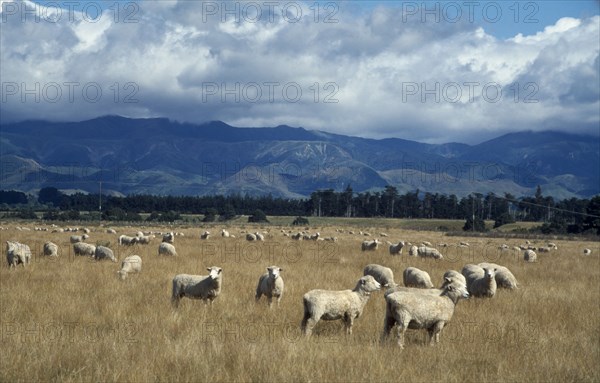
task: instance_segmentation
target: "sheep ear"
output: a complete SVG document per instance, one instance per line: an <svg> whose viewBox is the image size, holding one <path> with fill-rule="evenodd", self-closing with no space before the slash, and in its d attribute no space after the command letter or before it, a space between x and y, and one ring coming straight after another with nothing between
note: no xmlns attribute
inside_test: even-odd
<svg viewBox="0 0 600 383"><path fill-rule="evenodd" d="M280 272L284 270L283 268L279 268L279 270Z"/></svg>
<svg viewBox="0 0 600 383"><path fill-rule="evenodd" d="M218 268L218 273L219 275L222 271L222 268Z"/></svg>
<svg viewBox="0 0 600 383"><path fill-rule="evenodd" d="M207 271L209 271L210 273L211 269L210 266L209 268L208 266Z"/></svg>
<svg viewBox="0 0 600 383"><path fill-rule="evenodd" d="M451 283L452 281L449 277L445 277L444 280L446 282Z"/></svg>

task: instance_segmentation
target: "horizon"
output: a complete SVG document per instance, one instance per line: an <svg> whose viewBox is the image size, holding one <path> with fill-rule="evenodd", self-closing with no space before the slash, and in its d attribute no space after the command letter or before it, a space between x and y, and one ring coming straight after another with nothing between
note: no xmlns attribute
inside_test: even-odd
<svg viewBox="0 0 600 383"><path fill-rule="evenodd" d="M515 131L561 131L596 136L600 126L600 3L596 1L504 2L482 1L467 6L463 3L383 1L363 2L274 2L271 9L258 2L222 2L176 1L116 3L112 8L101 2L21 1L1 1L0 73L3 79L0 123L34 119L72 121L93 119L101 108L105 114L125 115L134 118L169 118L187 124L218 120L237 127L289 125L336 134L375 139L395 137L431 144L459 142L472 145Z"/></svg>

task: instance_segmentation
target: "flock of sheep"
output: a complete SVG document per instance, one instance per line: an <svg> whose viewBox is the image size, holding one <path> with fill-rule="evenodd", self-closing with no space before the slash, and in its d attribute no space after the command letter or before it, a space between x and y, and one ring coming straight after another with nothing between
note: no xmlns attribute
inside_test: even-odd
<svg viewBox="0 0 600 383"><path fill-rule="evenodd" d="M496 293L497 288L518 289L517 279L507 267L493 263L465 264L461 271L449 270L445 272L439 288L435 288L428 272L414 267L407 267L403 272L403 286L396 284L391 268L376 264L369 264L364 267L362 275L352 290L310 290L303 295L304 314L300 326L302 333L307 337L311 336L314 328L320 320L343 320L347 334L351 334L354 321L361 316L371 294L386 287L384 294L386 312L382 332L381 343L388 339L393 328L397 327L397 341L400 348L404 348L404 334L407 329L421 329L428 330L430 344L439 342L440 332L451 320L458 301L469 297L492 298ZM199 299L210 304L221 294L223 270L220 266L207 267L208 275L179 274L173 277L171 302L174 308L178 308L181 298ZM257 303L264 294L270 309L275 299L278 307L284 292L284 283L281 273L283 269L274 265L266 268L266 273L259 276L255 296ZM177 233L146 233L139 232L134 236L121 235L117 238L119 246L130 246L138 244L149 244L156 234L162 234L162 240L158 248L158 255L177 256L174 241ZM87 229L83 235L71 235L70 240L75 255L90 256L97 260L117 261L112 250L105 246L96 246L85 242L89 237ZM426 241L417 246L401 241L395 244L388 241L390 255L401 255L404 247L409 247L408 256L442 259L443 254ZM31 250L27 245L14 241L7 241L7 261L10 268L15 268L19 264L27 265L31 259ZM120 279L125 279L129 273L139 273L142 269L142 258L136 254L124 258L117 273ZM318 233L313 234L303 232L294 234L282 230L284 236L297 240L327 240ZM518 248L525 251L523 257L524 261L533 262L538 257L529 243ZM58 257L58 245L47 241L43 247L43 255ZM382 243L377 239L361 242L361 251L375 251ZM265 241L264 233L246 233L246 241ZM223 229L220 236L227 238L236 237ZM203 240L209 239L211 232L205 231L199 237ZM501 245L501 251L510 249L507 245ZM458 246L469 247L468 243L460 242ZM555 244L548 244L548 248L556 248ZM584 254L589 255L591 250L585 249ZM108 233L117 233L109 228Z"/></svg>

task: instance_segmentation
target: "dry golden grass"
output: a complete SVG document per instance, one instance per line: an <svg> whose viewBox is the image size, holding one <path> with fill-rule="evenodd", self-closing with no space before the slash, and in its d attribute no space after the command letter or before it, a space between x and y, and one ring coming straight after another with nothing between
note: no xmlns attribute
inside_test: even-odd
<svg viewBox="0 0 600 383"><path fill-rule="evenodd" d="M439 261L389 256L386 245L376 252L360 252L360 242L367 237L336 233L334 227L311 227L311 232L320 231L323 236L338 236L340 242L296 242L282 236L279 228L267 227L271 234L264 243L248 243L240 236L240 227L228 227L239 238L226 240L216 235L205 242L199 239L201 228L178 229L187 235L176 238L177 259L157 256L158 238L149 245L131 248L116 247L116 235L105 234L95 227L88 242L109 241L120 259L133 253L143 257L143 272L122 282L117 279L118 264L71 256L68 233L1 231L3 264L0 270L0 308L1 316L0 381L245 381L305 381L310 382L399 381L423 382L522 381L600 381L600 263L598 242L557 241L559 251L538 254L539 262L526 265L518 253L497 251L503 239L444 237L442 233L371 227L360 227L374 235L386 230L391 241L403 240L455 244L462 240L471 242L471 248L440 248L447 259ZM383 346L379 342L385 310L382 292L374 293L354 327L354 335L346 336L340 322L319 322L311 340L301 340L299 326L302 315L302 295L312 288L352 289L367 263L379 263L392 268L400 284L404 267L415 266L428 271L437 285L446 269L460 270L465 263L494 262L510 267L522 286L516 291L499 290L493 299L474 299L458 304L453 320L442 332L440 345L426 346L424 331L408 331L405 351L398 350L394 342ZM210 309L200 301L184 299L176 312L170 307L171 279L177 273L206 274L206 267L214 265L223 267L223 290ZM271 263L282 267L286 289L280 307L269 310L264 300L256 305L253 298L258 278ZM5 260L5 241L13 239L30 245L35 258L27 269L8 270ZM51 239L61 247L61 258L52 260L39 257L44 242ZM119 234L134 234L138 228L118 228ZM583 257L582 248L592 248L595 255ZM262 230L246 224L246 230ZM522 240L506 240L510 246Z"/></svg>

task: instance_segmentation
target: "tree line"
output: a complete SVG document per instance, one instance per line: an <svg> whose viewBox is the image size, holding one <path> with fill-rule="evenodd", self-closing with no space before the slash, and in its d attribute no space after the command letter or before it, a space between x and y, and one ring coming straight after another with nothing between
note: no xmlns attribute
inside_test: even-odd
<svg viewBox="0 0 600 383"><path fill-rule="evenodd" d="M226 220L239 215L253 215L259 210L267 215L284 216L357 217L465 219L465 230L485 230L484 220L493 220L495 227L517 221L543 222L542 230L548 233L581 233L600 229L600 195L589 199L574 198L557 201L551 196L544 196L539 185L534 196L518 198L508 193L501 196L491 193L472 193L460 199L455 195L415 191L400 194L396 187L388 185L383 190L355 193L350 186L339 192L332 189L314 191L307 200L267 196L253 196L237 194L204 196L177 196L131 195L125 197L78 193L67 195L53 187L42 187L35 203L48 209L44 216L47 220L77 219L80 211L94 212L100 219L134 221L141 220L140 213L151 213L147 220L164 221L175 221L183 214L202 214L208 221L217 219ZM30 200L25 193L14 191L0 191L0 205L22 204Z"/></svg>

